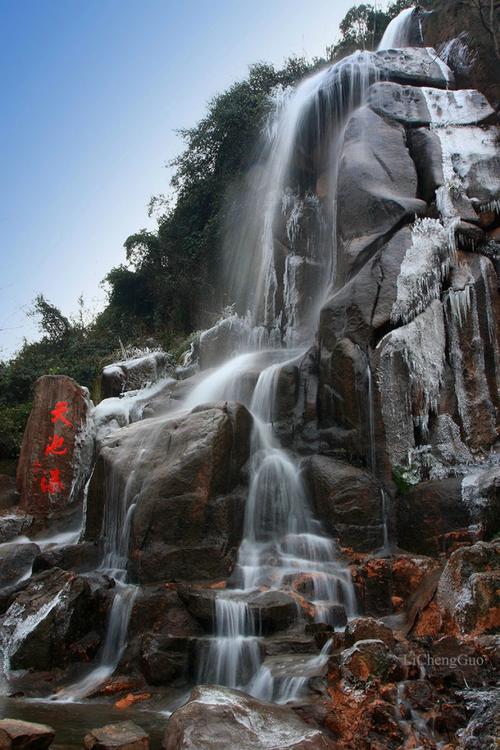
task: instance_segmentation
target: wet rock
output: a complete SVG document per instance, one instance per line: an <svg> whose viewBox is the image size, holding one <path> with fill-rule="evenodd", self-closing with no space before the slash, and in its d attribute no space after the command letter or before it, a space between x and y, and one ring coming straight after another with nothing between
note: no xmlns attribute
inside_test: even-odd
<svg viewBox="0 0 500 750"><path fill-rule="evenodd" d="M4 474L0 474L0 512L9 509L18 504L19 500L19 494L17 490L16 482L15 478Z"/></svg>
<svg viewBox="0 0 500 750"><path fill-rule="evenodd" d="M449 558L438 585L437 600L441 608L456 625L461 633L477 635L481 633L495 632L500 624L500 604L499 593L500 571L500 541L491 543L479 542L472 546L456 550Z"/></svg>
<svg viewBox="0 0 500 750"><path fill-rule="evenodd" d="M466 529L471 522L471 515L467 507L462 501L462 481L459 477L420 483L398 498L397 507L397 543L402 549L419 554L434 556L446 551L447 535L454 531Z"/></svg>
<svg viewBox="0 0 500 750"><path fill-rule="evenodd" d="M335 342L345 337L364 349L371 343L378 330L384 328L390 322L392 309L397 295L397 282L401 266L407 250L411 245L411 230L405 226L391 237L387 243L370 258L366 262L356 275L330 298L322 310L320 324L320 340L322 345L333 351Z"/></svg>
<svg viewBox="0 0 500 750"><path fill-rule="evenodd" d="M36 544L29 543L27 544L9 544L0 546L0 588L14 584L26 577L29 577L35 557L40 551Z"/></svg>
<svg viewBox="0 0 500 750"><path fill-rule="evenodd" d="M33 563L33 574L56 567L65 570L71 570L79 572L87 572L97 569L99 562L99 550L96 544L89 542L84 542L76 544L64 545L53 549L49 549L42 552L37 555Z"/></svg>
<svg viewBox="0 0 500 750"><path fill-rule="evenodd" d="M345 644L348 648L353 645L358 641L363 640L378 640L384 642L390 649L395 645L395 640L391 629L382 622L370 617L359 617L350 621L346 627L345 632Z"/></svg>
<svg viewBox="0 0 500 750"><path fill-rule="evenodd" d="M485 449L493 444L497 437L496 411L500 407L498 381L499 327L497 323L500 318L500 301L496 289L496 275L490 260L481 256L468 253L459 255L460 265L452 270L450 281L450 290L445 300L445 315L448 349L448 358L452 367L457 401L457 421L461 424L465 442L471 450Z"/></svg>
<svg viewBox="0 0 500 750"><path fill-rule="evenodd" d="M367 107L363 107L353 114L347 125L345 138L339 165L338 182L338 239L341 250L338 257L337 283L344 283L370 256L370 249L379 249L374 243L381 242L406 216L410 219L426 210L425 203L417 198L417 174L406 145L404 129L400 124L388 122Z"/></svg>
<svg viewBox="0 0 500 750"><path fill-rule="evenodd" d="M488 682L495 683L495 666L481 647L478 640L465 640L449 634L435 640L432 640L426 651L420 655L419 664L425 671L426 678L430 683L438 686L445 685L461 688L464 684L472 688L484 687Z"/></svg>
<svg viewBox="0 0 500 750"><path fill-rule="evenodd" d="M422 191L427 201L432 202L438 189L447 183L455 186L449 198L463 220L475 223L481 220L474 209L470 199L476 199L482 203L486 204L495 199L500 191L500 161L496 141L497 135L495 127L481 128L473 126L457 127L446 125L445 127L434 129L419 128L409 132L410 151L415 161ZM461 200L457 199L457 186L463 194Z"/></svg>
<svg viewBox="0 0 500 750"><path fill-rule="evenodd" d="M443 307L440 301L434 300L425 311L406 324L390 332L381 340L376 352L375 375L381 397L381 409L385 432L385 450L393 467L406 465L410 452L414 449L419 432L423 441L431 414L437 410L441 385L444 377L446 342Z"/></svg>
<svg viewBox="0 0 500 750"><path fill-rule="evenodd" d="M241 470L249 455L249 442L252 420L247 410L241 405L222 404L200 407L190 414L174 418L159 417L130 425L104 441L90 485L87 508L85 539L99 541L105 503L123 502L121 493L127 491L130 501L136 496L136 504L131 527L130 558L130 574L142 583L158 581L216 579L227 576L231 572L234 550L238 546L242 528L244 495L238 487L241 477ZM147 459L136 460L139 449L147 453ZM129 481L130 467L134 466L133 481Z"/></svg>
<svg viewBox="0 0 500 750"><path fill-rule="evenodd" d="M165 685L170 683L175 679L186 675L188 666L188 657L189 639L185 637L151 633L143 637L141 645L141 667L144 675L150 685Z"/></svg>
<svg viewBox="0 0 500 750"><path fill-rule="evenodd" d="M62 375L47 375L38 379L35 385L34 402L23 438L17 472L17 484L20 494L20 507L39 519L62 515L72 515L80 509L85 484L88 478L93 450L93 437L89 419L90 403L87 389L83 388L70 378Z"/></svg>
<svg viewBox="0 0 500 750"><path fill-rule="evenodd" d="M411 607L412 600L426 580L432 577L435 572L440 570L441 566L439 562L428 557L413 555L398 554L391 557L381 558L369 558L361 564L353 568L353 579L360 609L364 614L376 617L397 613L403 613L407 607Z"/></svg>
<svg viewBox="0 0 500 750"><path fill-rule="evenodd" d="M478 472L474 472L464 478L462 482L462 498L475 522L480 522L483 536L486 541L495 536L500 528L500 466L494 466Z"/></svg>
<svg viewBox="0 0 500 750"><path fill-rule="evenodd" d="M297 603L293 597L281 591L270 590L262 592L253 592L236 596L239 601L245 601L248 605L250 613L256 625L264 635L273 632L285 629L297 619ZM184 602L190 614L201 622L209 631L215 627L215 601L220 595L225 596L215 589L206 589L187 587L181 587L178 594Z"/></svg>
<svg viewBox="0 0 500 750"><path fill-rule="evenodd" d="M353 646L342 653L341 660L341 665L344 675L351 680L365 682L376 677L384 682L392 682L400 680L404 675L404 669L398 658L392 654L387 646L383 641L374 639L358 640Z"/></svg>
<svg viewBox="0 0 500 750"><path fill-rule="evenodd" d="M311 489L311 495L315 515L320 519L328 533L337 538L341 546L348 547L358 551L368 551L381 547L383 543L383 530L381 514L381 493L372 475L347 463L325 456L317 455L304 460L303 467L305 480Z"/></svg>
<svg viewBox="0 0 500 750"><path fill-rule="evenodd" d="M9 542L17 537L22 536L29 530L33 522L33 517L29 515L20 513L11 514L0 516L0 544Z"/></svg>
<svg viewBox="0 0 500 750"><path fill-rule="evenodd" d="M459 734L459 741L457 746L458 750L494 750L498 745L498 738L500 734L500 692L496 690L484 690L480 691L470 691L466 696L467 707L471 715L467 725Z"/></svg>
<svg viewBox="0 0 500 750"><path fill-rule="evenodd" d="M101 376L101 394L103 398L119 396L125 391L138 390L156 382L160 379L173 371L173 365L168 354L162 351L155 351L114 363L105 367Z"/></svg>
<svg viewBox="0 0 500 750"><path fill-rule="evenodd" d="M0 621L0 631L5 644L7 662L12 670L47 670L65 666L71 661L74 650L78 651L78 641L92 630L103 631L107 611L102 607L98 592L93 592L89 582L74 574L55 568L32 577L28 583L13 599L7 611Z"/></svg>
<svg viewBox="0 0 500 750"><path fill-rule="evenodd" d="M443 63L439 59L435 49L415 46L406 48L381 50L374 54L374 62L380 66L383 73L382 78L401 83L409 83L424 86L435 86L445 88L453 84L454 76L452 71Z"/></svg>
<svg viewBox="0 0 500 750"><path fill-rule="evenodd" d="M50 746L55 736L55 732L50 726L14 719L4 718L0 720L0 746L1 750L44 750Z"/></svg>
<svg viewBox="0 0 500 750"><path fill-rule="evenodd" d="M492 117L493 111L485 97L476 90L445 91L433 88L421 88L409 86L404 86L391 82L381 82L371 85L368 94L368 105L381 116L391 118L408 126L419 126L434 123L450 125L469 125L482 122Z"/></svg>
<svg viewBox="0 0 500 750"><path fill-rule="evenodd" d="M150 744L149 737L143 729L131 721L126 721L107 725L103 727L91 730L83 739L83 745L86 750L149 750Z"/></svg>
<svg viewBox="0 0 500 750"><path fill-rule="evenodd" d="M186 606L176 591L162 586L152 586L147 587L141 587L135 599L130 619L128 632L130 639L138 637L142 639L143 635L151 633L159 633L173 637L189 637L201 634L202 630L199 624L187 610Z"/></svg>
<svg viewBox="0 0 500 750"><path fill-rule="evenodd" d="M202 370L214 367L222 363L243 350L249 339L250 331L249 325L237 315L232 315L219 321L212 327L201 334L199 344L199 357L200 367Z"/></svg>
<svg viewBox="0 0 500 750"><path fill-rule="evenodd" d="M238 691L212 686L199 686L193 690L189 702L172 714L168 722L163 741L163 750L233 750L238 747L247 750L323 750L334 749L334 743L318 730L307 725L289 708L261 702Z"/></svg>

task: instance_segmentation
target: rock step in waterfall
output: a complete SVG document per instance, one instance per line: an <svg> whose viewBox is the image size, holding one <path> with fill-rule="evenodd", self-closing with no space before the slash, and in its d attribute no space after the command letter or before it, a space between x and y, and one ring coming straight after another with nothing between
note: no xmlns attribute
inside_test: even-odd
<svg viewBox="0 0 500 750"><path fill-rule="evenodd" d="M280 93L262 144L264 167L237 203L241 222L226 227L226 245L234 250L228 281L239 307L201 335L179 371L165 354L148 352L105 369L102 400L95 408L76 384L51 376L40 379L21 459L20 506L6 510L11 537L0 549L12 572L0 597L4 692L17 690L62 701L79 701L113 687L112 674L132 675L140 688L183 690L205 681L226 687L196 687L191 701L172 718L170 746L185 734L186 723L219 705L254 711L254 697L273 702L292 701L346 746L378 730L402 747L406 741L435 747L459 727L478 707L478 692L491 686L499 544L493 540L500 514L497 436L500 373L498 280L500 169L492 107L477 90L455 90L453 73L430 47L359 52L310 77L293 91ZM66 403L78 450L68 457L64 484L79 489L56 502L28 493L37 426L47 424L54 402ZM399 39L413 15L407 12L389 32ZM467 674L457 677L456 657L464 652L470 662ZM77 523L72 539L61 539L65 523ZM448 670L436 667L432 659L448 657ZM465 698L447 686L468 684ZM316 733L317 747L329 747L325 735ZM373 679L381 687L373 707Z"/></svg>

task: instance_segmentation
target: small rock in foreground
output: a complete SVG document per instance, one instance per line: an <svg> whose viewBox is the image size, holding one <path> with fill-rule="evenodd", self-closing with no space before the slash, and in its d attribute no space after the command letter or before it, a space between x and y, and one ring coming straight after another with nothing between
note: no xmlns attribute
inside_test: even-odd
<svg viewBox="0 0 500 750"><path fill-rule="evenodd" d="M44 750L49 747L55 736L55 732L50 726L14 719L5 718L0 720L0 750Z"/></svg>
<svg viewBox="0 0 500 750"><path fill-rule="evenodd" d="M126 721L107 725L101 728L93 729L84 737L83 743L85 750L149 750L150 744L149 737L145 731L134 723L129 721Z"/></svg>

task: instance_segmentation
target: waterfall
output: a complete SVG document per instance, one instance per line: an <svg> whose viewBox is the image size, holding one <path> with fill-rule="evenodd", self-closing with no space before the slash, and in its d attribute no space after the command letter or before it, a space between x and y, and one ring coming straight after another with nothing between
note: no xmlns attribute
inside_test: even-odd
<svg viewBox="0 0 500 750"><path fill-rule="evenodd" d="M378 50L384 50L411 46L411 35L415 12L416 8L412 6L403 10L394 18L389 23L378 46Z"/></svg>

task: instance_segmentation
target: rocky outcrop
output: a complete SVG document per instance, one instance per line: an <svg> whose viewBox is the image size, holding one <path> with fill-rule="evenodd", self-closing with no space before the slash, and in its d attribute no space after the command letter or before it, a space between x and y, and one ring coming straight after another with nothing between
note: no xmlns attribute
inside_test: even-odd
<svg viewBox="0 0 500 750"><path fill-rule="evenodd" d="M303 466L305 480L311 488L311 497L315 514L322 522L327 533L337 539L341 547L350 547L357 551L369 551L382 547L384 535L383 528L381 492L372 475L349 464L326 456L317 455L305 460Z"/></svg>
<svg viewBox="0 0 500 750"><path fill-rule="evenodd" d="M85 579L72 573L53 569L32 577L29 582L12 600L9 607L0 621L0 633L6 661L11 670L29 670L42 671L67 666L71 660L79 661L80 641L93 630L98 636L93 655L100 642L99 636L103 631L106 616L107 602Z"/></svg>
<svg viewBox="0 0 500 750"><path fill-rule="evenodd" d="M454 125L469 125L488 120L494 114L492 109L485 97L475 90L445 91L439 89L402 86L392 82L380 82L371 87L368 100L370 107L380 115L413 127L435 123Z"/></svg>
<svg viewBox="0 0 500 750"><path fill-rule="evenodd" d="M92 430L88 423L90 404L87 391L70 378L62 375L45 375L36 382L33 406L23 438L17 473L17 484L20 494L20 507L42 521L53 516L70 514L81 509L84 486L88 478L93 450Z"/></svg>
<svg viewBox="0 0 500 750"><path fill-rule="evenodd" d="M0 720L0 747L3 750L46 750L51 744L55 736L55 732L50 726L14 719L4 718Z"/></svg>
<svg viewBox="0 0 500 750"><path fill-rule="evenodd" d="M232 554L240 539L242 523L243 499L237 488L241 479L240 472L248 457L251 417L243 406L223 404L199 408L189 415L171 419L164 418L136 423L125 428L105 441L99 455L89 491L85 535L86 539L99 541L101 535L108 533L106 523L113 517L124 520L129 505L135 504L130 536L130 568L132 575L142 582L177 580L215 579L229 575L232 564ZM148 462L143 464L139 451L148 445ZM109 534L116 533L115 521L110 521Z"/></svg>
<svg viewBox="0 0 500 750"><path fill-rule="evenodd" d="M479 542L472 546L456 550L451 556L443 572L437 591L437 602L447 616L453 621L460 632L468 635L494 632L500 626L500 607L499 592L500 570L500 542L491 543Z"/></svg>
<svg viewBox="0 0 500 750"><path fill-rule="evenodd" d="M336 282L339 286L352 276L354 271L370 259L373 252L389 233L398 227L401 222L425 211L425 203L417 198L417 176L415 167L407 148L404 128L396 122L384 119L369 107L363 107L354 113L347 124L339 167L338 182L338 229L339 257Z"/></svg>
<svg viewBox="0 0 500 750"><path fill-rule="evenodd" d="M467 536L467 528L472 521L470 511L462 500L462 481L459 477L419 483L398 499L397 508L398 523L397 528L397 541L401 548L414 553L433 556L437 556L452 545L456 536L456 532L461 531Z"/></svg>
<svg viewBox="0 0 500 750"><path fill-rule="evenodd" d="M103 370L101 377L101 398L106 398L119 396L124 392L143 388L156 382L173 371L173 364L169 355L162 351L152 351L125 359L106 366Z"/></svg>
<svg viewBox="0 0 500 750"><path fill-rule="evenodd" d="M201 686L194 689L188 702L182 707L173 713L168 722L163 741L164 750L197 750L202 747L206 750L232 750L237 747L254 750L333 750L334 743L318 730L307 725L289 708L261 702L238 691L212 686Z"/></svg>

